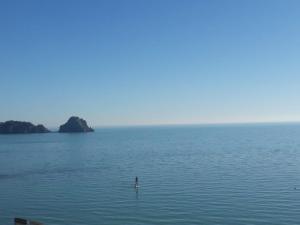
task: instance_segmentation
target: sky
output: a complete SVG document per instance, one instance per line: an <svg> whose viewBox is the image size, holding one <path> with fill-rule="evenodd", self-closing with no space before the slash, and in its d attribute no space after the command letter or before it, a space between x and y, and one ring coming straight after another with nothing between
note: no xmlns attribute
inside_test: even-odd
<svg viewBox="0 0 300 225"><path fill-rule="evenodd" d="M300 121L300 1L296 0L177 0L109 0L105 1L81 0L53 0L49 1L31 0L22 1L10 0L0 0L0 121L13 120L29 121L50 126L59 126L73 115L83 117L93 126L176 124L228 123Z"/></svg>

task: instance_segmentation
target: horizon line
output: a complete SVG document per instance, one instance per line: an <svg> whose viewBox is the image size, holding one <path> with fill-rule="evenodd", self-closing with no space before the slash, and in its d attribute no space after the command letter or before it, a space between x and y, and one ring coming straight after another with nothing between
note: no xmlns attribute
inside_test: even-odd
<svg viewBox="0 0 300 225"><path fill-rule="evenodd" d="M112 128L141 127L161 127L166 126L164 127L171 126L209 126L228 125L241 125L270 124L295 124L300 123L300 121L247 121L243 122L217 122L197 123L167 123L147 124L119 124L103 125L99 125L91 126L89 127L96 128ZM48 128L56 129L60 127L58 126L48 126Z"/></svg>

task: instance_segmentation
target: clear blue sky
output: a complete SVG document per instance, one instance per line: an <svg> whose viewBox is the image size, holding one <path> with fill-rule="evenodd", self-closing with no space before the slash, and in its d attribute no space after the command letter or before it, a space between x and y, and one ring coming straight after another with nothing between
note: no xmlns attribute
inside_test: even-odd
<svg viewBox="0 0 300 225"><path fill-rule="evenodd" d="M267 121L300 121L300 1L296 0L243 0L206 0L171 0L81 1L71 0L31 1L0 0L0 76L1 80L0 97L0 122L11 119L26 120L51 126L57 126L65 121L70 115L77 115L86 119L92 125L182 124L191 123L256 122Z"/></svg>

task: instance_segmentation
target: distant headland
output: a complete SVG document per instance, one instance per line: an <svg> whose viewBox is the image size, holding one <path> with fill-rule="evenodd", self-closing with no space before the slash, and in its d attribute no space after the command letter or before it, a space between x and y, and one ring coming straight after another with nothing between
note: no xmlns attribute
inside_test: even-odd
<svg viewBox="0 0 300 225"><path fill-rule="evenodd" d="M40 133L47 133L51 132L51 131L41 124L35 125L30 122L18 121L17 121L12 120L4 122L0 122L0 134L19 134ZM69 118L67 122L59 127L59 132L62 133L66 133L91 132L95 131L92 128L88 126L86 121L84 119L74 116L73 116Z"/></svg>
<svg viewBox="0 0 300 225"><path fill-rule="evenodd" d="M3 123L0 123L0 134L13 134L38 133L46 133L51 132L41 124L37 125L35 125L29 122L17 121L10 120Z"/></svg>
<svg viewBox="0 0 300 225"><path fill-rule="evenodd" d="M86 121L85 120L75 116L71 116L68 121L64 124L60 126L59 131L61 133L82 132L93 132L94 130L90 127L88 126Z"/></svg>

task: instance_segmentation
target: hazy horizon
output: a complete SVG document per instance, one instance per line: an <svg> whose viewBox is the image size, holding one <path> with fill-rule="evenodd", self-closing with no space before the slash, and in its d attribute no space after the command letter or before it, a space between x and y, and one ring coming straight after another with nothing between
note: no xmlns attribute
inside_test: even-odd
<svg viewBox="0 0 300 225"><path fill-rule="evenodd" d="M123 1L50 1L44 2L33 0L29 1L0 1L0 25L2 33L0 37L0 76L1 80L0 97L1 106L0 121L19 120L43 124L48 127L56 127L64 123L70 116L75 115L83 118L92 126L103 126L205 124L278 122L300 122L300 78L299 74L300 68L300 32L299 1L257 1L218 0L208 1L139 1L135 0Z"/></svg>
<svg viewBox="0 0 300 225"><path fill-rule="evenodd" d="M88 126L89 126L96 129L99 128L120 128L125 127L123 128L130 127L177 127L202 126L206 127L207 126L230 126L259 125L275 125L296 124L300 124L300 121L257 121L235 122L227 122L205 123L168 123L140 124L95 124L90 124L87 120ZM52 131L58 131L60 125L61 125L67 121L68 120L64 121L60 124L54 125L49 125L41 123L34 123L37 124L42 124L44 125ZM27 122L31 122L33 121L29 121Z"/></svg>

